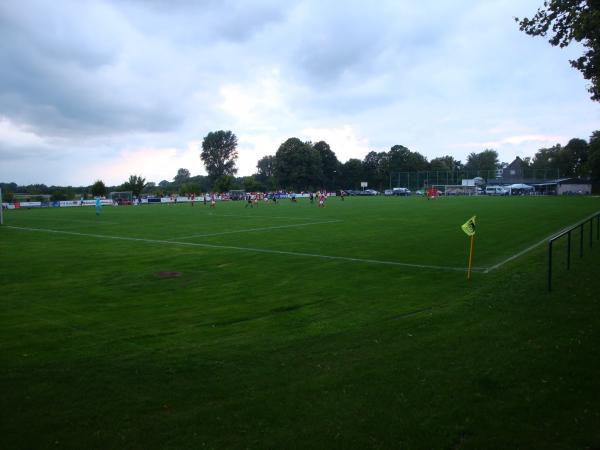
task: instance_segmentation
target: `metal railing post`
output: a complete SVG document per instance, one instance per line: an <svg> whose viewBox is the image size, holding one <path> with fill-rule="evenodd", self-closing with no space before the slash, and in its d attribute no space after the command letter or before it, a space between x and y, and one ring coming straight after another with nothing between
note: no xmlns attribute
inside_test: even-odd
<svg viewBox="0 0 600 450"><path fill-rule="evenodd" d="M570 264L571 246L571 230L569 230L568 233L567 252L567 270L570 270Z"/></svg>
<svg viewBox="0 0 600 450"><path fill-rule="evenodd" d="M566 264L567 271L571 269L571 255L574 235L579 228L579 254L580 258L583 258L585 225L589 222L590 226L589 233L589 245L590 249L593 249L593 239L594 219L596 219L596 234L597 240L600 240L600 212L598 212L593 215L576 224L552 237L548 241L548 291L552 291L552 273L553 269L552 265L553 259L553 243L557 240L566 235L567 235Z"/></svg>
<svg viewBox="0 0 600 450"><path fill-rule="evenodd" d="M553 241L549 241L548 252L549 252L548 261L548 291L550 292L552 289L552 247Z"/></svg>
<svg viewBox="0 0 600 450"><path fill-rule="evenodd" d="M583 222L580 226L580 258L584 257L583 256L583 245L584 239L583 237L584 233Z"/></svg>

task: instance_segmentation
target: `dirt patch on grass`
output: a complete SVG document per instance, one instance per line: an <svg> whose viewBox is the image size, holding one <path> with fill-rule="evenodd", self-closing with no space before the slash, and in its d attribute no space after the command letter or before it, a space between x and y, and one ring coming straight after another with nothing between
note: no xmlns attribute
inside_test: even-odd
<svg viewBox="0 0 600 450"><path fill-rule="evenodd" d="M162 271L154 274L156 277L161 278L172 278L181 277L182 273L181 272L167 271Z"/></svg>

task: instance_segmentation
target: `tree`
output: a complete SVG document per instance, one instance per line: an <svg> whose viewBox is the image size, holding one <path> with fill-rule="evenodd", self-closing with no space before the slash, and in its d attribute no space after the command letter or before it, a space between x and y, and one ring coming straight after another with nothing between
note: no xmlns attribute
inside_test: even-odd
<svg viewBox="0 0 600 450"><path fill-rule="evenodd" d="M13 198L13 194L18 191L18 186L16 183L12 182L10 183L0 183L0 188L2 189L2 193L3 201L8 202L12 202Z"/></svg>
<svg viewBox="0 0 600 450"><path fill-rule="evenodd" d="M594 131L590 139L587 166L587 170L589 171L596 193L600 187L600 131Z"/></svg>
<svg viewBox="0 0 600 450"><path fill-rule="evenodd" d="M514 19L519 23L520 30L532 36L541 36L545 37L550 29L552 34L549 39L549 43L553 46L566 47L574 40L582 44L585 50L582 56L575 60L571 60L570 64L582 73L585 79L592 81L588 89L591 94L592 100L600 101L600 31L600 2L596 0L544 0L544 8L539 8L533 18Z"/></svg>
<svg viewBox="0 0 600 450"><path fill-rule="evenodd" d="M213 192L222 193L230 191L235 185L235 180L233 176L229 175L220 175L216 180L212 188Z"/></svg>
<svg viewBox="0 0 600 450"><path fill-rule="evenodd" d="M255 176L248 176L243 178L243 187L246 192L258 192L264 190L264 188L263 184L258 181Z"/></svg>
<svg viewBox="0 0 600 450"><path fill-rule="evenodd" d="M576 176L582 176L587 174L587 167L586 165L588 157L588 144L585 140L575 138L570 140L564 148L565 151L569 154L569 158L572 164L572 167L569 174Z"/></svg>
<svg viewBox="0 0 600 450"><path fill-rule="evenodd" d="M98 180L94 182L94 183L90 188L91 192L94 197L102 197L106 196L107 190L105 185L102 180Z"/></svg>
<svg viewBox="0 0 600 450"><path fill-rule="evenodd" d="M190 172L189 170L184 168L180 168L178 171L176 176L174 177L173 182L177 185L181 185L189 181L190 177Z"/></svg>
<svg viewBox="0 0 600 450"><path fill-rule="evenodd" d="M412 172L423 171L427 170L429 164L426 157L421 154L417 152L410 152L407 162L407 169Z"/></svg>
<svg viewBox="0 0 600 450"><path fill-rule="evenodd" d="M267 155L260 159L257 164L257 174L265 179L273 177L274 175L275 157L271 155Z"/></svg>
<svg viewBox="0 0 600 450"><path fill-rule="evenodd" d="M147 182L142 192L146 194L153 193L157 191L156 183L154 182Z"/></svg>
<svg viewBox="0 0 600 450"><path fill-rule="evenodd" d="M309 143L305 143L297 138L289 138L280 146L276 154L275 169L275 174L280 186L287 189L304 190L319 188L323 177L320 156L319 152Z"/></svg>
<svg viewBox="0 0 600 450"><path fill-rule="evenodd" d="M558 144L550 148L543 148L537 151L533 159L532 168L538 170L552 170L558 172L557 176L575 176L575 159L574 154L569 151L566 147L563 147L559 144Z"/></svg>
<svg viewBox="0 0 600 450"><path fill-rule="evenodd" d="M269 155L260 159L257 164L257 173L255 177L257 181L263 185L267 190L271 190L275 188L275 179L274 175L275 169L275 163L276 159L275 156Z"/></svg>
<svg viewBox="0 0 600 450"><path fill-rule="evenodd" d="M461 166L460 161L455 160L452 156L446 155L447 156L439 157L435 158L430 161L430 170L432 171L445 172L459 170Z"/></svg>
<svg viewBox="0 0 600 450"><path fill-rule="evenodd" d="M124 183L120 188L124 191L132 191L133 195L138 197L143 190L146 184L146 180L140 176L134 175L130 175L129 180Z"/></svg>
<svg viewBox="0 0 600 450"><path fill-rule="evenodd" d="M494 172L499 166L498 154L495 150L487 149L479 153L470 153L467 158L467 162L464 168L470 172L468 176L483 176L488 178L492 178L495 176Z"/></svg>
<svg viewBox="0 0 600 450"><path fill-rule="evenodd" d="M188 182L198 186L198 192L206 192L210 191L211 187L211 182L210 177L206 176L198 175L190 178Z"/></svg>
<svg viewBox="0 0 600 450"><path fill-rule="evenodd" d="M237 148L237 137L230 131L219 130L215 132L209 132L202 142L202 147L201 158L204 163L208 174L211 179L215 180L224 175L231 176L238 172L235 166L238 155Z"/></svg>
<svg viewBox="0 0 600 450"><path fill-rule="evenodd" d="M324 141L319 141L312 146L319 153L321 161L321 170L323 176L321 186L329 190L335 189L336 181L340 167L340 164L334 152L331 150L329 145Z"/></svg>
<svg viewBox="0 0 600 450"><path fill-rule="evenodd" d="M429 165L427 161L426 157L417 152L410 151L407 147L400 145L393 145L387 155L388 167L388 173L393 174L399 172L413 172L427 170Z"/></svg>
<svg viewBox="0 0 600 450"><path fill-rule="evenodd" d="M362 164L363 166L363 174L369 186L380 190L389 184L389 175L390 171L389 160L389 154L386 152L380 152L370 151L365 157Z"/></svg>
<svg viewBox="0 0 600 450"><path fill-rule="evenodd" d="M202 192L201 186L199 184L189 181L184 183L179 186L178 193L181 195L185 195L193 193L199 194L198 193Z"/></svg>
<svg viewBox="0 0 600 450"><path fill-rule="evenodd" d="M58 189L58 190L53 191L51 195L51 201L63 201L68 199L69 198L67 194L62 190Z"/></svg>
<svg viewBox="0 0 600 450"><path fill-rule="evenodd" d="M341 165L341 187L345 189L358 189L360 186L360 182L363 181L363 169L362 162L358 159L350 159Z"/></svg>
<svg viewBox="0 0 600 450"><path fill-rule="evenodd" d="M404 172L409 171L408 166L408 162L411 152L407 147L400 145L393 145L388 153L389 159L389 172Z"/></svg>

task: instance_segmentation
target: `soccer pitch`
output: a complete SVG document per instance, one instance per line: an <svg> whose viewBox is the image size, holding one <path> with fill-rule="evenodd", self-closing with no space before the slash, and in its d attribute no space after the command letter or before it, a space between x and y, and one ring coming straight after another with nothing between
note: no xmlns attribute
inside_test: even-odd
<svg viewBox="0 0 600 450"><path fill-rule="evenodd" d="M498 448L539 446L561 448L600 445L599 385L591 371L600 369L597 283L600 242L567 276L558 270L557 293L546 293L546 238L600 210L599 197L439 198L330 198L322 210L305 199L247 208L244 202L222 202L215 207L187 204L104 207L99 217L91 207L7 211L0 231L2 303L1 353L2 373L2 448ZM477 214L473 280L465 281L469 240L459 226ZM580 342L573 348L573 332Z"/></svg>

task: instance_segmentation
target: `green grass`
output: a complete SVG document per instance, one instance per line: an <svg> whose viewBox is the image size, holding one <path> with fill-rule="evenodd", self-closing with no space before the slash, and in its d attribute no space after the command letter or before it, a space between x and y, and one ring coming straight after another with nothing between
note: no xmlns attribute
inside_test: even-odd
<svg viewBox="0 0 600 450"><path fill-rule="evenodd" d="M428 201L422 198L331 198L324 210L303 200L247 209L242 202L218 204L215 210L200 205L106 207L98 218L92 208L76 208L8 211L0 231L0 350L0 448L12 449L385 448L574 448L600 448L600 241L589 251L586 235L584 259L573 254L571 272L564 270L564 240L556 248L554 292L546 292L546 245L542 245L488 273L482 272L600 209L600 198L522 198L451 198ZM468 240L459 226L476 213L478 222L473 280L465 280ZM159 278L158 272L180 272L179 278ZM403 266L395 263L441 267L437 269Z"/></svg>

